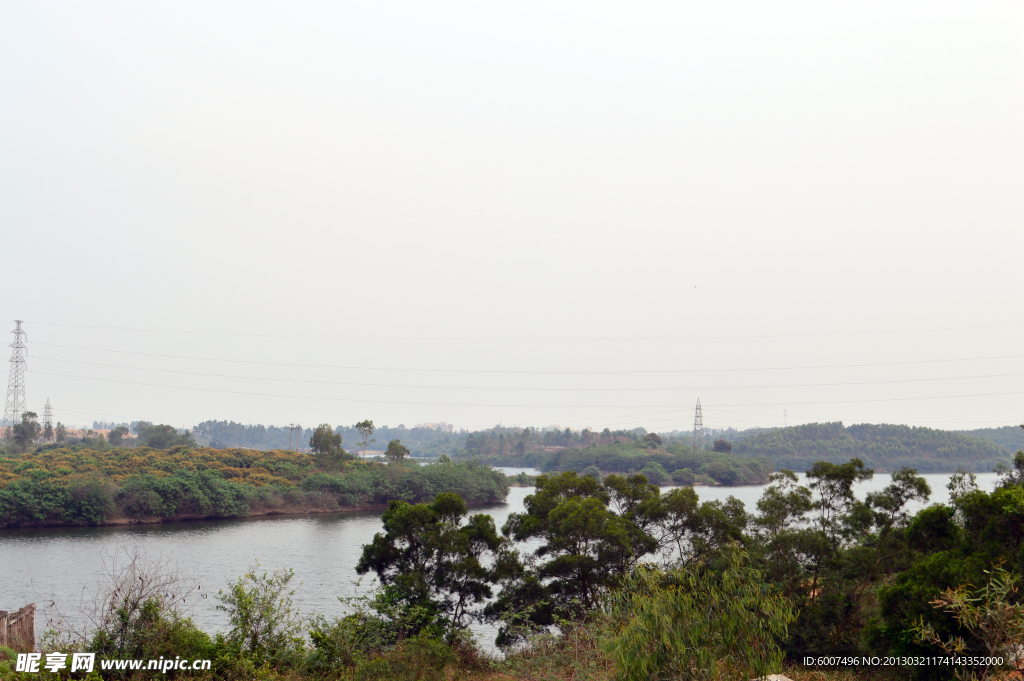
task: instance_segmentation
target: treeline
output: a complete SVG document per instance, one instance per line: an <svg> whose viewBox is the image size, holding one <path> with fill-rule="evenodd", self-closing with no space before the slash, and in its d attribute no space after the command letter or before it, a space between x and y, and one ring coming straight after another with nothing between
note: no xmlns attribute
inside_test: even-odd
<svg viewBox="0 0 1024 681"><path fill-rule="evenodd" d="M1018 451L1024 450L1024 430L1019 426L1004 426L997 428L988 428L959 431L955 431L964 434L979 437L993 441L1003 449L1006 454L1010 455L1014 454Z"/></svg>
<svg viewBox="0 0 1024 681"><path fill-rule="evenodd" d="M249 425L227 421L204 421L193 429L197 443L219 449L242 447L261 450L286 449L290 445L299 449L307 449L316 426L303 428L293 431L288 427ZM379 445L399 438L410 450L413 457L435 457L445 454L452 454L464 440L467 435L423 428L409 428L401 425L397 427L373 427L373 432L367 438L368 450L382 450L383 446ZM344 446L351 452L362 448L363 435L355 424L351 426L336 426L333 431L342 437Z"/></svg>
<svg viewBox="0 0 1024 681"><path fill-rule="evenodd" d="M773 469L770 461L763 457L739 457L725 452L693 451L691 445L674 444L663 447L657 443L655 434L648 434L649 439L580 449L564 449L547 455L541 465L543 471L572 471L594 475L610 472L628 474L641 473L656 485L671 484L717 483L725 485L762 484L767 482Z"/></svg>
<svg viewBox="0 0 1024 681"><path fill-rule="evenodd" d="M420 465L407 459L388 463L324 459L297 452L275 451L192 449L181 447L168 451L141 448L98 451L59 449L0 458L0 528L54 525L93 525L124 522L144 522L305 512L326 512L381 506L396 498L414 502L432 499L441 492L456 491L472 504L500 502L508 494L509 482L505 475L473 462Z"/></svg>
<svg viewBox="0 0 1024 681"><path fill-rule="evenodd" d="M892 470L906 466L927 472L956 470L960 468L975 471L991 471L1000 462L1006 463L1010 458L1005 450L989 439L958 432L900 425L860 424L846 427L840 422L811 424L775 429L736 442L732 452L745 456L768 457L778 469L807 470L817 461L840 462L856 456L871 466Z"/></svg>

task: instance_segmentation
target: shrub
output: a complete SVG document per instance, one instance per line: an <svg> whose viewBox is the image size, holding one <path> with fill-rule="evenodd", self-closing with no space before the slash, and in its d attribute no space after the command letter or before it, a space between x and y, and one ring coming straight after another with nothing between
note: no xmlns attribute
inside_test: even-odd
<svg viewBox="0 0 1024 681"><path fill-rule="evenodd" d="M759 678L782 669L783 654L778 644L787 634L787 627L796 617L790 602L768 586L759 571L749 566L749 559L740 549L732 548L725 571L715 572L701 565L668 571L645 565L640 565L611 598L611 612L622 624L608 647L616 659L620 679L631 681L654 679L740 679Z"/></svg>
<svg viewBox="0 0 1024 681"><path fill-rule="evenodd" d="M646 477L651 484L659 485L664 484L670 480L670 477L663 467L658 462L648 462L639 472Z"/></svg>
<svg viewBox="0 0 1024 681"><path fill-rule="evenodd" d="M682 468L672 472L672 477L673 481L681 485L693 485L696 479L696 478L692 470L688 468Z"/></svg>
<svg viewBox="0 0 1024 681"><path fill-rule="evenodd" d="M287 661L302 649L301 624L292 604L293 590L289 590L288 586L294 575L292 570L258 574L258 563L226 591L219 591L217 609L227 613L231 627L225 639L228 647L257 663L269 661Z"/></svg>

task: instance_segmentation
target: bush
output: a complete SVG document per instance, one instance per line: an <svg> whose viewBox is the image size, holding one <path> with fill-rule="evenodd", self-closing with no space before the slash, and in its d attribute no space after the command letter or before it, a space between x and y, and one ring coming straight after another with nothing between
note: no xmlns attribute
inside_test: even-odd
<svg viewBox="0 0 1024 681"><path fill-rule="evenodd" d="M667 483L670 479L670 477L662 465L656 462L648 462L639 472L646 477L651 484L660 485Z"/></svg>
<svg viewBox="0 0 1024 681"><path fill-rule="evenodd" d="M287 588L294 575L292 570L258 574L258 563L226 591L217 592L220 603L216 608L227 613L231 628L224 639L228 648L258 664L270 661L285 662L294 662L296 656L303 648L301 624L293 608L291 596L295 593Z"/></svg>
<svg viewBox="0 0 1024 681"><path fill-rule="evenodd" d="M778 643L787 635L787 627L796 617L790 602L768 586L759 571L749 566L749 559L740 549L730 549L727 569L719 573L700 564L669 571L646 565L638 566L611 599L611 612L622 624L607 647L616 659L619 679L631 681L654 679L742 679L759 678L781 670L784 657Z"/></svg>
<svg viewBox="0 0 1024 681"><path fill-rule="evenodd" d="M692 469L687 468L676 469L672 474L673 481L681 485L693 485L696 479Z"/></svg>

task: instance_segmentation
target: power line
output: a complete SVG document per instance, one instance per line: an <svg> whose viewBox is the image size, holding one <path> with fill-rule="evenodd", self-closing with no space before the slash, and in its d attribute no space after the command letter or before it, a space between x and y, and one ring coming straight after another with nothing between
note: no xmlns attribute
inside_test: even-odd
<svg viewBox="0 0 1024 681"><path fill-rule="evenodd" d="M462 403L381 400L277 394L177 386L91 377L32 370L32 373L121 384L215 393L311 400L333 401L372 404L399 404L429 406L494 407L510 408L616 408L684 409L687 407L672 405L559 405ZM819 405L887 402L917 401L937 399L957 399L979 397L1016 395L1024 394L1024 391L1007 391L1003 392L897 398L797 402L730 404L720 406L727 407L755 407L801 405Z"/></svg>
<svg viewBox="0 0 1024 681"><path fill-rule="evenodd" d="M1017 373L911 379L893 379L889 380L819 383L762 385L635 388L597 388L591 387L573 388L472 386L460 386L397 384L328 381L301 379L245 376L138 367L36 356L37 359L76 364L162 373L220 378L359 387L375 387L413 389L479 390L497 391L512 390L555 392L627 392L701 390L758 389L771 389L871 385L909 383L1013 377L1024 376L1024 372Z"/></svg>
<svg viewBox="0 0 1024 681"><path fill-rule="evenodd" d="M903 327L861 330L829 331L798 331L767 333L725 334L712 334L681 336L658 336L654 337L634 336L606 337L458 337L374 336L339 336L323 335L204 331L188 329L153 329L58 323L32 322L39 326L51 326L129 332L211 336L251 337L322 340L414 341L425 342L608 342L631 341L666 341L720 339L766 338L849 335L866 335L892 333L911 333L1020 327L1021 323L1008 323L973 325L922 327Z"/></svg>
<svg viewBox="0 0 1024 681"><path fill-rule="evenodd" d="M405 368L341 365L309 364L198 357L106 349L38 342L34 345L90 351L185 360L300 368L429 373L481 374L537 375L606 375L651 374L716 373L764 371L783 371L901 366L1024 358L1024 354L912 361L819 365L763 367L731 369L718 368L710 369L654 370L615 370L597 371L489 370Z"/></svg>

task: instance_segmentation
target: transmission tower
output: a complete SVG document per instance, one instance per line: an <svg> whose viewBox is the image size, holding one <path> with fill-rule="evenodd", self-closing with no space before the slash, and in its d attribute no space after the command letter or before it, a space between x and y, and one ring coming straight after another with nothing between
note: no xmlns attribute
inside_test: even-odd
<svg viewBox="0 0 1024 681"><path fill-rule="evenodd" d="M49 427L49 428L53 428L53 413L51 404L49 398L47 398L43 413L43 421L42 426L44 430Z"/></svg>
<svg viewBox="0 0 1024 681"><path fill-rule="evenodd" d="M702 412L699 398L696 405L694 423L692 451L704 451L705 446L704 442L705 434L702 417Z"/></svg>
<svg viewBox="0 0 1024 681"><path fill-rule="evenodd" d="M10 362L9 383L7 393L3 426L12 427L20 422L22 413L26 411L25 370L26 364L25 360L26 348L24 340L26 335L21 328L22 320L16 320L16 327L12 332L15 336L15 340L10 346L13 350ZM11 433L8 429L5 433Z"/></svg>

